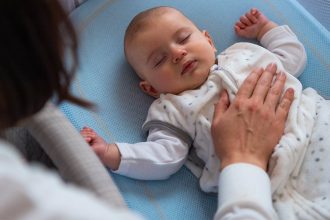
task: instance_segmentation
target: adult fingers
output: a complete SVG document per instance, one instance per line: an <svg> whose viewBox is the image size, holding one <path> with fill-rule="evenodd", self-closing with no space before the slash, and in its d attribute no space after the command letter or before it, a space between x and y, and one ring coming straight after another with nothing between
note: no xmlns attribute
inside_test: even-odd
<svg viewBox="0 0 330 220"><path fill-rule="evenodd" d="M262 68L257 68L252 71L244 81L239 89L237 93L237 97L246 98L250 98L253 93L253 92L260 77L264 71Z"/></svg>
<svg viewBox="0 0 330 220"><path fill-rule="evenodd" d="M281 121L286 121L291 105L294 99L294 90L291 88L290 88L286 90L278 106L277 105L276 114L277 118Z"/></svg>
<svg viewBox="0 0 330 220"><path fill-rule="evenodd" d="M286 76L283 72L280 72L276 77L275 81L273 85L267 95L265 102L265 104L275 111L278 105L283 89L285 84Z"/></svg>
<svg viewBox="0 0 330 220"><path fill-rule="evenodd" d="M264 102L266 96L271 86L274 76L276 72L277 68L276 64L272 63L268 65L258 81L257 86L256 84L255 88L253 92L253 95L256 99L261 100Z"/></svg>
<svg viewBox="0 0 330 220"><path fill-rule="evenodd" d="M214 116L213 119L214 121L218 120L221 116L228 108L230 103L229 102L229 98L227 92L224 90L222 90L220 94L220 98L218 102L215 106Z"/></svg>

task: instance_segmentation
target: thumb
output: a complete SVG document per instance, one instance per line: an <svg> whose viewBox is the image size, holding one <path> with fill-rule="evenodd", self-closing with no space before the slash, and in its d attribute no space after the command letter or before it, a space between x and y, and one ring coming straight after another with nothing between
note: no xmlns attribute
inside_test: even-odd
<svg viewBox="0 0 330 220"><path fill-rule="evenodd" d="M214 116L214 120L217 120L228 108L230 103L229 100L228 94L226 90L222 90L220 94L220 98L218 102L218 103L215 104Z"/></svg>

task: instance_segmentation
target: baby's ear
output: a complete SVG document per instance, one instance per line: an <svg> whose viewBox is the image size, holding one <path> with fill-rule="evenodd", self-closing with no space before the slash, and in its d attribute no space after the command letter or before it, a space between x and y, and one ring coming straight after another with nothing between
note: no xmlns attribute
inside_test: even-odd
<svg viewBox="0 0 330 220"><path fill-rule="evenodd" d="M142 91L151 96L157 98L159 98L160 93L152 86L146 81L141 81L139 84L140 87Z"/></svg>
<svg viewBox="0 0 330 220"><path fill-rule="evenodd" d="M207 39L210 44L214 49L214 52L217 52L217 49L216 49L211 36L210 35L206 30L203 30L202 32L203 34Z"/></svg>

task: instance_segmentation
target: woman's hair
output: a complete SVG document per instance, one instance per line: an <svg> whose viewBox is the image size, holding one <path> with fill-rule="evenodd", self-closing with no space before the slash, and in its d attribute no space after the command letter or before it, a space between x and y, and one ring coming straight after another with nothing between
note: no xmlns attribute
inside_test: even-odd
<svg viewBox="0 0 330 220"><path fill-rule="evenodd" d="M57 0L0 0L0 28L2 29L0 37L0 129L11 126L21 119L30 116L40 110L49 99L53 98L57 103L66 100L84 107L92 107L91 103L78 98L74 96L70 93L69 88L75 72L77 64L77 41L74 29L68 17ZM70 68L67 67L70 62Z"/></svg>

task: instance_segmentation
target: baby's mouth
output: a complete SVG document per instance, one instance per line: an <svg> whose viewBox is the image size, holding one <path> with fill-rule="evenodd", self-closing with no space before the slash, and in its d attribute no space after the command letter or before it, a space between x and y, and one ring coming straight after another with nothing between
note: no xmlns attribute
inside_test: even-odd
<svg viewBox="0 0 330 220"><path fill-rule="evenodd" d="M190 60L186 62L185 62L183 66L183 68L181 74L181 75L185 75L183 74L187 73L195 67L197 62L196 60Z"/></svg>

